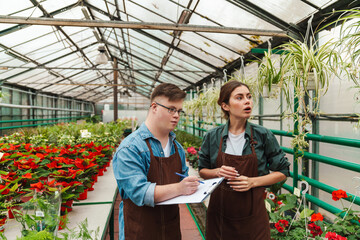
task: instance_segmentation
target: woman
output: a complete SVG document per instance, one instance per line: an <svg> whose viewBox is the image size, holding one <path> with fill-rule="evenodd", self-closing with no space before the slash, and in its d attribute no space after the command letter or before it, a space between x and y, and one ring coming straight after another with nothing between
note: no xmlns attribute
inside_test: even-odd
<svg viewBox="0 0 360 240"><path fill-rule="evenodd" d="M227 120L227 124L210 130L205 136L201 148L199 162L200 176L206 179L218 177L225 177L224 181L211 195L207 213L206 234L206 240L256 239L263 240L270 239L269 221L264 202L264 190L266 186L285 180L289 173L289 163L284 153L280 148L275 136L266 128L247 121L252 112L253 102L249 88L246 84L236 81L230 81L221 88L218 102Z"/></svg>

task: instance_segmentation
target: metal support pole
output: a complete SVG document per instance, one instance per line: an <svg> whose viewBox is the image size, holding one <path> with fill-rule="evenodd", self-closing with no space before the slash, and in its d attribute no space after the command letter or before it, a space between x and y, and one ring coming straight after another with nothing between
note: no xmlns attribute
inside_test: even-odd
<svg viewBox="0 0 360 240"><path fill-rule="evenodd" d="M118 82L118 73L115 69L114 74L114 85L113 90L114 102L113 106L114 116L114 120L115 122L118 118L118 90L117 86ZM117 68L117 58L114 58L114 68Z"/></svg>
<svg viewBox="0 0 360 240"><path fill-rule="evenodd" d="M298 179L298 156L299 156L298 152L298 148L295 144L294 148L293 163L293 174L294 172L293 181L293 187L297 187ZM298 130L299 120L299 116L300 115L296 114L294 116L294 135L298 135L299 134ZM294 113L296 113L298 109L299 105L299 100L297 96L296 98L296 91L294 88L294 95L295 93L294 102ZM296 80L299 81L299 79Z"/></svg>
<svg viewBox="0 0 360 240"><path fill-rule="evenodd" d="M259 96L259 125L263 126L263 120L261 115L263 115L263 107L264 103L263 98L262 96Z"/></svg>

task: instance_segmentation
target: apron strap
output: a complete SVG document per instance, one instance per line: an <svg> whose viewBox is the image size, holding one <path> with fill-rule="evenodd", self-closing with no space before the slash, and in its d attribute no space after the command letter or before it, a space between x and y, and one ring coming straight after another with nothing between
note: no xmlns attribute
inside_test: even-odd
<svg viewBox="0 0 360 240"><path fill-rule="evenodd" d="M148 147L150 151L150 156L154 156L153 153L151 146L149 142L149 139L147 139L145 140Z"/></svg>
<svg viewBox="0 0 360 240"><path fill-rule="evenodd" d="M251 136L250 143L253 155L255 152L255 146L257 143L258 142L254 140L253 135L253 129L254 128L250 127L251 132Z"/></svg>

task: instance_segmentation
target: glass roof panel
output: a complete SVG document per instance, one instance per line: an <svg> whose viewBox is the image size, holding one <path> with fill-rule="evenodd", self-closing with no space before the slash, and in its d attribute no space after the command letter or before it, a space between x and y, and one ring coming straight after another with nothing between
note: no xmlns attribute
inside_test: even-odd
<svg viewBox="0 0 360 240"><path fill-rule="evenodd" d="M53 12L61 8L63 8L70 5L74 4L79 1L75 0L60 0L62 1L54 0L46 0L41 2L42 7L45 8L48 13Z"/></svg>
<svg viewBox="0 0 360 240"><path fill-rule="evenodd" d="M309 5L299 0L284 0L268 1L256 0L252 0L252 2L266 11L289 23L296 23L309 15L315 11L317 9L315 9ZM288 13L291 12L291 14Z"/></svg>
<svg viewBox="0 0 360 240"><path fill-rule="evenodd" d="M315 5L316 5L321 8L323 8L331 4L336 2L338 0L308 0L308 2L310 2Z"/></svg>
<svg viewBox="0 0 360 240"><path fill-rule="evenodd" d="M128 29L117 29L101 27L96 28L61 26L66 36L54 26L31 26L8 24L0 24L0 64L17 67L0 71L0 79L47 91L52 91L80 98L105 99L103 95L112 95L112 91L92 84L113 82L112 63L97 65L95 61L100 43L105 44L111 56L118 58L118 66L121 70L118 81L128 84L151 84L155 80L160 67L162 72L156 85L160 82L176 82L182 87L186 87L201 80L234 60L238 60L241 55L249 52L255 41L265 42L269 37L251 35L225 34L198 32L183 32L180 36L180 42L174 38L174 30ZM214 0L210 1L164 0L143 1L127 0L123 1L113 0L88 0L83 2L76 0L46 0L38 1L45 12L28 0L9 1L0 10L0 15L28 17L41 17L54 12L54 18L71 19L87 19L82 11L84 5L91 16L98 20L118 19L118 12L123 21L172 24L178 21L185 7L192 12L188 25L229 27L259 30L279 30L279 28L254 15L234 1ZM337 0L308 0L308 2L300 0L274 0L270 1L250 0L248 2L257 6L262 11L271 14L287 23L296 23L315 11L317 7L325 7ZM139 86L138 91L148 96L151 87ZM4 53L12 48L19 56ZM36 62L42 69L28 69L36 66L35 62L29 62L29 58ZM88 86L74 85L61 85L75 83L88 83ZM114 14L114 19L108 16Z"/></svg>

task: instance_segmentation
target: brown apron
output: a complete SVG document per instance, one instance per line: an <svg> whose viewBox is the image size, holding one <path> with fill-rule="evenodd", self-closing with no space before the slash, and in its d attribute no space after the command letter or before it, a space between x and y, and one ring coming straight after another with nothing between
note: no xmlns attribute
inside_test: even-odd
<svg viewBox="0 0 360 240"><path fill-rule="evenodd" d="M219 187L212 192L207 212L206 235L206 240L265 240L270 239L270 232L268 215L265 207L263 195L264 191L264 187L253 188L245 192L238 192L233 190L227 183L227 181L223 181ZM227 154L222 152L222 145L223 139L221 139L216 163L218 168L224 165L233 167L242 175L250 177L254 177L258 176L258 162L254 147L256 143L253 138L253 132L251 128L251 143L252 154L241 156Z"/></svg>
<svg viewBox="0 0 360 240"><path fill-rule="evenodd" d="M125 239L128 240L181 240L179 208L178 205L155 205L155 207L143 206L136 206L130 199L126 199L123 204ZM147 180L158 185L162 185L180 182L180 177L175 174L175 172L181 172L182 168L181 159L176 145L174 141L175 153L169 157L155 157L147 139L146 143L150 151L150 165L147 177Z"/></svg>

